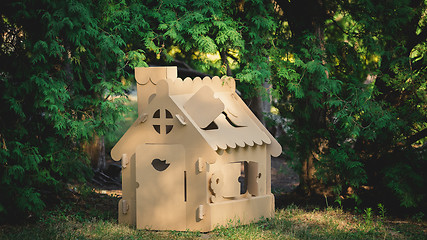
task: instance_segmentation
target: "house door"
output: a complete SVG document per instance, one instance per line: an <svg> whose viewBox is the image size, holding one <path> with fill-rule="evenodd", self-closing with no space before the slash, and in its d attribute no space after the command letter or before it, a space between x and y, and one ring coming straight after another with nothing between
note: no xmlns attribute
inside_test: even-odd
<svg viewBox="0 0 427 240"><path fill-rule="evenodd" d="M144 144L139 146L136 151L136 180L137 184L136 195L136 220L137 228L146 228L156 230L186 230L186 188L185 153L183 145Z"/></svg>

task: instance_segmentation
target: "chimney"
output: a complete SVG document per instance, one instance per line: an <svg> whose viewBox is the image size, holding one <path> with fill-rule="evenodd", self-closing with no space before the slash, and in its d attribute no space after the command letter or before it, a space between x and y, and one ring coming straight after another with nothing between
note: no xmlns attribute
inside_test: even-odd
<svg viewBox="0 0 427 240"><path fill-rule="evenodd" d="M158 81L164 79L177 79L177 66L171 66L169 67L135 67L135 78L137 82L137 90L138 112L139 117L146 109L148 105L148 100L151 95L156 93L156 86Z"/></svg>

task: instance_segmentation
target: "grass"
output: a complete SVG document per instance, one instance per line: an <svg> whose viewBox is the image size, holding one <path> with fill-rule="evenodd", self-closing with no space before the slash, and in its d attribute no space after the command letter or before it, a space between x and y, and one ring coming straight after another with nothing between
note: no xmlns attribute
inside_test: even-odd
<svg viewBox="0 0 427 240"><path fill-rule="evenodd" d="M36 220L19 225L6 225L0 226L0 239L17 239L21 240L30 239L427 239L426 227L425 223L413 221L392 221L382 214L376 215L373 210L367 210L360 214L354 214L338 208L329 207L324 209L303 207L292 204L282 209L277 209L274 219L263 219L259 222L247 225L242 225L238 223L234 225L219 227L210 233L190 232L137 230L133 228L117 224L117 207L118 198L101 194L85 192L83 195L75 193L61 204L52 209L46 211Z"/></svg>

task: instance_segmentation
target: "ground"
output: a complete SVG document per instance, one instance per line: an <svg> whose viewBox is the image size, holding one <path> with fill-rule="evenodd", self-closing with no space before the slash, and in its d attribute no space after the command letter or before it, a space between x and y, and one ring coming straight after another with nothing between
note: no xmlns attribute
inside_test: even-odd
<svg viewBox="0 0 427 240"><path fill-rule="evenodd" d="M272 190L276 197L276 210L275 217L270 219L263 219L255 223L243 225L220 227L211 232L205 233L195 232L159 231L141 230L117 224L117 205L122 191L113 183L106 189L90 187L86 184L80 185L70 185L67 191L58 196L56 204L51 204L41 215L17 224L10 224L0 225L0 239L22 240L31 239L163 239L307 239L427 239L427 223L418 219L399 219L388 217L386 210L382 212L375 209L361 209L357 211L347 210L337 207L326 206L324 200L313 205L308 202L308 198L298 197L293 190L298 184L298 176L289 167L285 160L274 158L272 162ZM107 176L97 174L97 182L115 182Z"/></svg>
<svg viewBox="0 0 427 240"><path fill-rule="evenodd" d="M299 185L299 177L297 173L290 167L288 162L287 162L282 158L272 158L271 182L272 186L272 192L275 193L286 193L290 192Z"/></svg>

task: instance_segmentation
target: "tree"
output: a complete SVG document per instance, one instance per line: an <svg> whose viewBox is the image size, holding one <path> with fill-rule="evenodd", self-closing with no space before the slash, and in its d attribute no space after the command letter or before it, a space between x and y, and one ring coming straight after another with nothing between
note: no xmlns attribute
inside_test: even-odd
<svg viewBox="0 0 427 240"><path fill-rule="evenodd" d="M65 0L9 1L0 2L1 15L0 118L0 216L17 215L14 210L24 213L35 212L43 208L46 192L62 189L65 183L75 179L82 179L90 173L83 148L86 143L113 130L124 111L125 91L133 77L132 68L149 64L168 64L183 62L196 70L214 74L222 73L235 76L240 82L238 86L244 94L265 92L263 85L266 81L273 87L269 90L274 97L273 103L285 126L286 133L283 137L284 154L291 160L300 173L303 192L325 194L332 186L336 195L359 193L364 185L380 189L388 189L406 206L415 206L425 198L425 190L420 190L425 183L426 91L426 2L422 0L410 1L348 1L310 0L174 1L87 1ZM219 56L210 59L209 54Z"/></svg>
<svg viewBox="0 0 427 240"><path fill-rule="evenodd" d="M162 49L163 45L175 46L183 51L179 54L172 54L168 51L163 51L166 57L182 56L197 69L199 65L193 63L201 60L200 53L219 53L224 73L232 74L241 80L240 87L249 85L262 93L262 83L268 81L272 84L277 108L290 129L283 142L285 153L294 163L301 176L301 189L306 193L330 194L331 186L335 195L352 196L365 188L373 187L378 191L391 191L405 207L420 204L426 192L421 190L424 183L426 116L425 71L426 61L424 55L426 35L425 1L383 1L341 2L312 0L286 1L229 1L215 2L210 1L160 4L159 8L165 16L156 32L157 49Z"/></svg>
<svg viewBox="0 0 427 240"><path fill-rule="evenodd" d="M0 152L0 219L9 220L15 217L19 218L30 212L37 212L44 207L43 193L64 188L64 184L71 179L82 179L90 174L85 157L82 153L82 145L93 137L94 132L101 135L114 128L120 113L124 111L123 98L111 98L124 94L124 87L119 79L126 74L123 70L125 57L122 49L124 42L120 36L111 34L105 29L100 20L106 12L98 12L106 2L102 1L2 1L0 27L2 35L0 56L2 64L0 68L1 95L0 130L1 147Z"/></svg>
<svg viewBox="0 0 427 240"><path fill-rule="evenodd" d="M400 200L401 205L408 207L422 203L426 193L422 186L426 183L425 177L426 153L425 147L426 129L426 59L423 53L426 47L426 1L344 1L337 3L330 1L276 1L283 12L280 18L290 29L282 28L282 36L287 33L288 37L279 39L277 45L281 52L275 51L276 90L283 91L281 102L277 105L282 116L290 120L289 140L284 144L289 146L288 155L294 159L300 172L303 190L308 194L324 189L325 185L332 186L336 194L349 195L360 192L363 185L372 187L378 192L390 192Z"/></svg>
<svg viewBox="0 0 427 240"><path fill-rule="evenodd" d="M161 59L172 60L172 55L167 53L176 46L188 57L242 47L242 41L237 24L229 15L223 13L233 2L201 1L182 2L168 1L123 1L119 2L105 1L24 1L2 1L0 28L2 34L1 43L0 89L1 96L0 129L0 192L0 220L24 217L42 210L49 192L61 190L71 180L84 180L90 173L83 147L94 138L101 137L116 127L116 123L126 109L124 105L126 87L132 78L131 68L138 66L147 66L146 57L152 62ZM201 66L199 56L192 64Z"/></svg>

